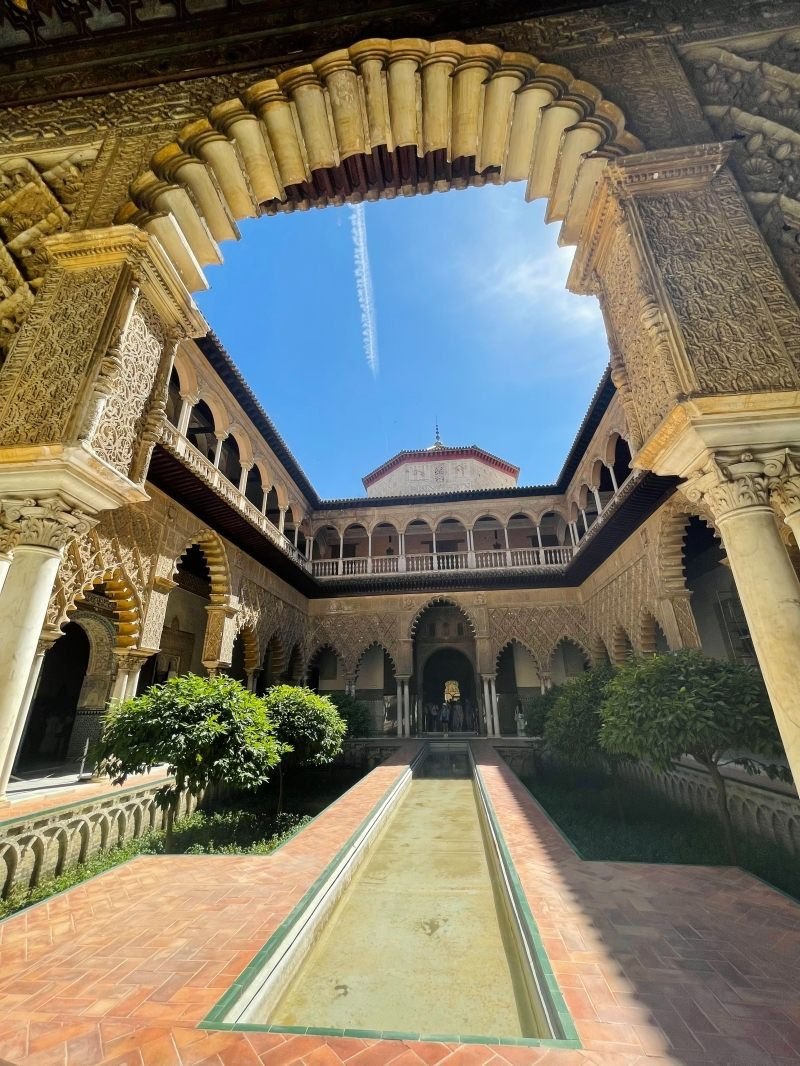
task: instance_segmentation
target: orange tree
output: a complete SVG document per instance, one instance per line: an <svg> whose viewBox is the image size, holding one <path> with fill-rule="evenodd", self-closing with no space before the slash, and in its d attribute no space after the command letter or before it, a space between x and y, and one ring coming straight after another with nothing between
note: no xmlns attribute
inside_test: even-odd
<svg viewBox="0 0 800 1066"><path fill-rule="evenodd" d="M269 689L264 698L270 719L273 723L276 737L286 754L279 767L278 815L282 812L284 770L292 767L321 766L329 763L341 752L347 726L331 699L317 694L309 688L289 685L279 685Z"/></svg>
<svg viewBox="0 0 800 1066"><path fill-rule="evenodd" d="M694 650L685 649L675 653L639 657L619 668L606 687L602 707L601 745L607 752L622 753L644 760L658 770L670 770L675 759L688 754L708 771L717 798L717 807L731 861L738 862L728 806L725 782L719 767L733 762L751 773L763 771L772 776L788 776L780 758L782 750L776 725L759 670L742 664L709 658Z"/></svg>
<svg viewBox="0 0 800 1066"><path fill-rule="evenodd" d="M282 752L263 700L250 693L237 681L225 675L202 677L190 674L174 678L161 685L154 686L136 698L112 705L106 716L102 737L93 754L117 785L123 783L128 775L144 772L155 765L166 763L173 780L157 789L156 802L167 811L165 850L172 851L175 814L181 794L186 790L196 795L212 784L223 783L232 788L252 790L267 782L270 771L278 765Z"/></svg>

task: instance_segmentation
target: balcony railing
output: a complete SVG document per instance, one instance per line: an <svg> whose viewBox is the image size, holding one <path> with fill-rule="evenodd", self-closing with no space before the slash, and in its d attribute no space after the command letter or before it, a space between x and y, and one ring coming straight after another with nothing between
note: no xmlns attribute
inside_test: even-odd
<svg viewBox="0 0 800 1066"><path fill-rule="evenodd" d="M165 449L177 458L211 487L213 491L243 515L254 525L277 547L294 561L298 566L307 571L311 569L310 564L287 537L277 529L269 519L235 486L171 424L164 424L161 434L161 443Z"/></svg>
<svg viewBox="0 0 800 1066"><path fill-rule="evenodd" d="M503 570L515 569L554 570L566 568L577 553L594 538L618 505L633 491L646 472L634 470L604 507L600 515L575 547L569 545L549 547L534 547L412 554L338 558L309 561L294 545L260 510L172 425L167 423L162 427L161 440L163 447L208 484L212 490L245 517L300 568L320 579L358 578L363 576L408 573Z"/></svg>
<svg viewBox="0 0 800 1066"><path fill-rule="evenodd" d="M370 574L382 574L511 569L554 569L567 567L572 558L575 549L570 546L465 552L453 552L367 557L315 560L311 564L313 577L321 579L360 576Z"/></svg>

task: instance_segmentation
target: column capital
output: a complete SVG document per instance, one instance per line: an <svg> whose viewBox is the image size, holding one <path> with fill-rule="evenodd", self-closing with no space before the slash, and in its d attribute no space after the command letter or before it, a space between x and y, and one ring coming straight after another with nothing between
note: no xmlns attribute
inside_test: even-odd
<svg viewBox="0 0 800 1066"><path fill-rule="evenodd" d="M741 511L754 508L770 509L770 479L766 471L766 461L751 450L731 453L712 452L707 465L690 476L678 487L690 502L706 506L716 521L721 522Z"/></svg>
<svg viewBox="0 0 800 1066"><path fill-rule="evenodd" d="M40 546L60 552L73 540L88 532L96 523L97 519L74 507L62 497L54 494L50 496L21 498L5 497L0 504L2 511L0 518L0 550L11 551L22 545Z"/></svg>
<svg viewBox="0 0 800 1066"><path fill-rule="evenodd" d="M787 447L779 453L765 457L765 473L769 480L769 485L773 500L777 503L783 515L787 520L800 511L800 457L794 457Z"/></svg>
<svg viewBox="0 0 800 1066"><path fill-rule="evenodd" d="M128 674L141 668L145 660L151 656L152 652L128 648L114 648L113 652L117 665L117 671Z"/></svg>

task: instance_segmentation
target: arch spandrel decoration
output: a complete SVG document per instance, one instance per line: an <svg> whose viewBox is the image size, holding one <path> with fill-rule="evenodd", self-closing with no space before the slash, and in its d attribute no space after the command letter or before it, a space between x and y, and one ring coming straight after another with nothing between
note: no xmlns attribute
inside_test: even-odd
<svg viewBox="0 0 800 1066"><path fill-rule="evenodd" d="M116 224L136 224L159 238L190 291L207 287L202 267L222 261L218 243L238 236L234 220L285 211L493 183L525 180L527 199L548 198L547 221L563 221L562 243L576 243L597 180L610 160L642 149L641 143L625 130L624 114L593 85L574 78L570 71L521 52L505 52L494 45L415 39L367 39L253 85L241 97L213 106L207 117L185 125L174 140L154 153L146 170L129 186L131 199L117 210Z"/></svg>

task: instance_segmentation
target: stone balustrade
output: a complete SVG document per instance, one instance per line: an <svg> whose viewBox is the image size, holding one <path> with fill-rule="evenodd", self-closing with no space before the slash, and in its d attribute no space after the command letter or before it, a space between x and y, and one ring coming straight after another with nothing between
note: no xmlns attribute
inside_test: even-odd
<svg viewBox="0 0 800 1066"><path fill-rule="evenodd" d="M309 571L310 564L286 536L235 486L230 482L214 464L197 450L183 434L167 422L162 428L160 442L165 449L177 458L211 487L213 491L243 515L255 526L275 545L288 556L302 569Z"/></svg>
<svg viewBox="0 0 800 1066"><path fill-rule="evenodd" d="M54 876L104 850L128 842L150 830L164 829L165 811L155 803L155 792L164 782L163 777L129 787L109 788L82 799L71 797L63 804L0 821L0 897L5 898L15 889L33 888L41 881ZM185 817L197 808L197 798L186 792L181 798L177 817Z"/></svg>
<svg viewBox="0 0 800 1066"><path fill-rule="evenodd" d="M554 547L462 552L443 552L418 554L314 560L311 564L312 575L317 579L357 577L369 574L391 574L460 571L464 570L531 569L563 570L573 558L575 550L571 545Z"/></svg>

